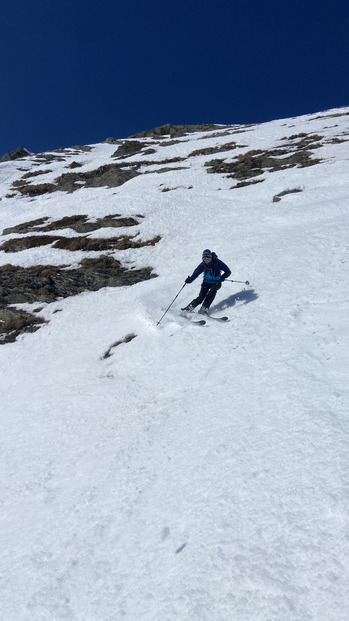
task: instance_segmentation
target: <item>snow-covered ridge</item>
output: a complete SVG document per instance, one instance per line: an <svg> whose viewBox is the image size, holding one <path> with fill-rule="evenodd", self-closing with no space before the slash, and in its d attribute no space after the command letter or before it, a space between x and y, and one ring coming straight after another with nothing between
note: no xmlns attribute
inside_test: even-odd
<svg viewBox="0 0 349 621"><path fill-rule="evenodd" d="M252 621L283 620L346 621L349 604L348 490L348 332L349 298L348 275L349 107L250 126L231 125L177 136L143 136L35 155L1 164L0 319L13 329L15 340L0 346L2 375L1 408L2 536L0 617L9 621L112 621L119 619L150 621ZM200 282L186 285L160 324L156 325L208 247L230 266L233 280L252 283L224 282L213 304L212 315L229 315L230 322L193 326L178 310L198 293ZM43 323L30 323L28 315Z"/></svg>

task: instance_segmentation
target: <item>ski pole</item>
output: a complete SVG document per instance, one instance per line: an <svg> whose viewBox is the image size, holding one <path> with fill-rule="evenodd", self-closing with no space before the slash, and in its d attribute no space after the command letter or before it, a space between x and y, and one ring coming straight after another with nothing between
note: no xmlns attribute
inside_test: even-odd
<svg viewBox="0 0 349 621"><path fill-rule="evenodd" d="M248 281L241 281L237 280L225 279L228 280L230 282L235 282L244 284L248 285L251 283L247 280Z"/></svg>
<svg viewBox="0 0 349 621"><path fill-rule="evenodd" d="M170 308L181 292L187 283L184 283L184 284L178 293L172 301L171 303L166 310L159 321L158 321L156 325L159 325L163 318L166 314Z"/></svg>

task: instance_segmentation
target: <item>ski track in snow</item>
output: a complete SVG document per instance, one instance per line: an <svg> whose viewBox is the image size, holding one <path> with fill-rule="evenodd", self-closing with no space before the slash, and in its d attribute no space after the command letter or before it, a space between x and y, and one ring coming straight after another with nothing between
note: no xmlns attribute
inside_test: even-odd
<svg viewBox="0 0 349 621"><path fill-rule="evenodd" d="M141 267L152 265L159 277L133 286L85 293L43 307L49 324L0 348L2 376L1 423L1 579L0 618L9 621L233 621L347 621L349 608L348 467L349 463L348 380L349 356L347 347L349 306L348 265L348 143L322 146L314 155L326 160L317 166L263 174L264 183L232 191L233 179L208 174L202 164L212 157L199 156L184 163L190 170L140 176L116 189L83 189L70 195L59 192L30 201L3 198L0 204L3 228L45 215L55 218L83 212L96 218L109 213L145 216L138 228L141 239L163 236L155 247L113 252L114 257ZM331 119L330 111L317 120L314 115L258 125L241 134L201 140L194 133L173 147L161 148L150 159L174 157L236 139L247 150L272 148L285 136L305 131L332 137L348 131L348 116ZM157 328L156 324L208 246L232 268L232 278L251 281L251 286L225 282L213 305L214 315L228 314L230 322L193 326L179 315L179 308L198 293L199 280L186 287ZM46 246L10 255L0 251L1 264L25 265L72 262L71 253ZM104 144L71 159L83 162L86 171L108 162L116 146ZM17 175L18 161L0 166L0 180L5 190ZM304 189L273 205L272 196L294 186ZM102 358L113 343L133 332L136 338L113 349L111 358ZM54 162L55 171L40 179L40 183L61 175L61 164ZM95 253L74 253L75 262ZM162 194L160 184L177 189ZM128 231L110 229L110 236Z"/></svg>

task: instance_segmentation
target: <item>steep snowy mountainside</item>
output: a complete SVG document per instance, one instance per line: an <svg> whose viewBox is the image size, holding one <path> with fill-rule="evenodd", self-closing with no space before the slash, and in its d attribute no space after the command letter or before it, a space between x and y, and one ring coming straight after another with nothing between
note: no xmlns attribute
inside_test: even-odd
<svg viewBox="0 0 349 621"><path fill-rule="evenodd" d="M270 187L268 172L278 172L279 185L273 198L275 202L288 193L300 192L303 187L284 188L286 170L295 169L294 184L302 183L305 167L333 162L347 146L347 108L316 115L254 126L203 126L204 131L185 132L185 126L176 139L163 133L158 139L149 136L120 141L109 139L103 144L72 147L4 163L1 167L2 205L3 221L9 223L3 230L4 241L0 246L2 264L7 265L11 255L11 270L2 270L5 282L14 281L10 292L7 285L3 302L12 304L36 301L32 289L46 292L36 300L47 302L83 291L128 282L120 272L120 265L114 261L112 265L96 257L108 255L118 257L116 252L156 245L162 234L160 222L163 214L164 197L157 196L160 213L151 205L150 213L146 215L143 194L176 191L177 197L181 191L192 202L187 190L193 195L202 187L212 192L234 189L231 203L238 202L247 195L241 192L246 187L268 181L257 195L266 195L269 201ZM25 329L37 330L39 319L8 309L2 313L3 327L5 341L12 340ZM69 266L77 267L79 272L69 274L69 281L79 281L75 287L70 288L66 271ZM144 272L139 272L138 279L154 276L150 267L143 263ZM132 265L136 253L123 252L122 259ZM46 277L42 270L27 269L39 265L52 266ZM27 295L16 285L25 278ZM135 194L136 198L133 211L130 199ZM173 135L172 127L162 129ZM19 330L7 331L18 324ZM122 228L115 236L115 228Z"/></svg>
<svg viewBox="0 0 349 621"><path fill-rule="evenodd" d="M0 164L1 200L0 284L1 370L1 573L0 617L9 621L139 621L281 621L346 621L349 604L348 484L349 310L348 261L349 107L252 126L230 125L174 131L170 126L135 137L30 156ZM211 247L232 270L231 278L252 284L223 283L212 306L212 316L229 315L226 325L209 319L203 328L180 316L180 308L198 294L200 280L186 286L158 326L158 321L201 259L202 249Z"/></svg>

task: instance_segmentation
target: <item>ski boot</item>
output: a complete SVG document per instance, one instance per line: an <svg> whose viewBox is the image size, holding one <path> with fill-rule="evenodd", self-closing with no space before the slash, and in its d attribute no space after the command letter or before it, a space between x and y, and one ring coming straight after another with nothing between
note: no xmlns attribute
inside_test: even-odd
<svg viewBox="0 0 349 621"><path fill-rule="evenodd" d="M208 308L204 306L202 306L198 312L198 314L207 315L208 315Z"/></svg>
<svg viewBox="0 0 349 621"><path fill-rule="evenodd" d="M182 311L191 312L193 312L194 308L191 303L190 304L183 308L181 308Z"/></svg>

